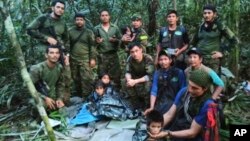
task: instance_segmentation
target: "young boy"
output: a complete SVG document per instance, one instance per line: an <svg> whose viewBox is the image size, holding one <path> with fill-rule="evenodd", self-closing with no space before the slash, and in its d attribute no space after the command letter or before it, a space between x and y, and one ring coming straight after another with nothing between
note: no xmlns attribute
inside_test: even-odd
<svg viewBox="0 0 250 141"><path fill-rule="evenodd" d="M163 116L160 112L156 110L152 110L147 116L147 126L148 134L155 135L159 134L163 128L163 125L164 121ZM165 139L153 139L149 137L145 140L148 141L162 141Z"/></svg>
<svg viewBox="0 0 250 141"><path fill-rule="evenodd" d="M88 97L87 101L93 102L97 103L96 102L102 98L105 92L105 84L101 81L103 80L98 80L97 82L96 80L95 87L95 91Z"/></svg>
<svg viewBox="0 0 250 141"><path fill-rule="evenodd" d="M162 141L166 140L164 138L156 139L151 138L150 136L157 135L162 131L164 122L163 116L160 112L156 110L153 110L148 113L146 118L147 120L147 129L144 129L143 126L140 126L139 129L136 130L134 135L133 136L132 141Z"/></svg>

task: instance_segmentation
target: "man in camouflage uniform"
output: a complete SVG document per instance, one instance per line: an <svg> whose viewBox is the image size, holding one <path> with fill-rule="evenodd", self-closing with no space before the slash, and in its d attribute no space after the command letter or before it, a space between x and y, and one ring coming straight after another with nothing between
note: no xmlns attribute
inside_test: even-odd
<svg viewBox="0 0 250 141"><path fill-rule="evenodd" d="M36 44L34 58L35 60L36 58L35 62L39 62L43 60L44 60L44 53L48 45L55 45L60 44L66 48L68 48L68 46L64 44L68 39L66 23L61 19L62 14L63 16L65 6L65 2L61 0L54 0L52 3L52 13L48 14L43 14L38 17L28 25L27 29L27 33L33 38L37 39L39 42L37 46Z"/></svg>
<svg viewBox="0 0 250 141"><path fill-rule="evenodd" d="M140 43L134 43L129 46L130 54L130 55L127 60L126 71L125 77L126 85L124 89L128 92L129 100L132 104L135 109L139 109L144 110L149 106L149 98L151 85L152 77L154 69L154 65L152 57L150 55L143 53L143 49Z"/></svg>
<svg viewBox="0 0 250 141"><path fill-rule="evenodd" d="M144 53L145 52L147 51L148 37L147 33L146 32L142 27L142 17L140 15L136 14L134 14L131 19L132 21L131 33L133 35L129 37L130 36L123 35L122 39L123 43L128 44L132 43L137 42L141 44L143 48Z"/></svg>
<svg viewBox="0 0 250 141"><path fill-rule="evenodd" d="M117 53L119 46L121 35L119 28L115 25L111 23L110 22L110 16L108 11L104 10L100 12L100 19L102 23L98 25L94 28L95 38L97 44L98 60L98 74L100 74L107 71L113 81L116 88L120 88L121 87L120 80L121 71L119 58Z"/></svg>
<svg viewBox="0 0 250 141"><path fill-rule="evenodd" d="M94 73L92 70L93 67L95 67L96 61L96 53L94 45L94 36L93 32L85 27L85 16L81 13L76 13L75 18L75 26L70 29L69 31L70 51L71 56L70 61L72 76L76 89L77 95L79 95L85 98L91 93L93 89L92 86L94 79Z"/></svg>
<svg viewBox="0 0 250 141"><path fill-rule="evenodd" d="M200 49L202 53L203 59L203 64L211 68L219 74L220 60L223 56L223 54L220 47L221 45L221 41L222 37L225 37L233 44L237 43L238 41L234 33L225 25L217 18L217 14L216 7L208 4L203 7L203 13L204 23L202 23L197 32L194 36L191 42L191 45Z"/></svg>
<svg viewBox="0 0 250 141"><path fill-rule="evenodd" d="M69 65L69 57L65 55L65 66L62 66L59 62L58 64L58 60L60 56L60 49L56 46L49 46L46 51L46 61L44 61L35 65L33 65L30 69L30 76L33 82L36 86L41 85L38 83L43 83L45 87L41 88L36 87L39 93L40 91L41 95L41 97L44 101L44 103L48 110L55 110L55 109L63 107L64 105L65 104L69 102L70 93L71 77ZM46 92L44 89L47 89L47 94Z"/></svg>

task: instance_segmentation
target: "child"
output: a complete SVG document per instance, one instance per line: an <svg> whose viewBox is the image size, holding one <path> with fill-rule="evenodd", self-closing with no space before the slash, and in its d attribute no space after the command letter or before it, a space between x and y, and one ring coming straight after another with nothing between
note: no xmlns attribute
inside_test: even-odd
<svg viewBox="0 0 250 141"><path fill-rule="evenodd" d="M148 113L146 118L147 120L147 129L145 128L141 125L140 126L135 132L135 134L133 136L132 141L163 141L166 139L156 139L150 138L149 134L150 135L155 135L159 134L162 130L163 129L163 125L164 121L163 116L160 112L156 110L153 110Z"/></svg>
<svg viewBox="0 0 250 141"><path fill-rule="evenodd" d="M105 72L104 72L100 74L99 77L99 78L103 83L105 87L105 93L111 95L119 95L118 92L120 90L115 89L115 88L112 82L109 74Z"/></svg>
<svg viewBox="0 0 250 141"><path fill-rule="evenodd" d="M95 87L95 91L88 97L87 101L92 102L96 102L102 98L105 92L105 84L101 81L103 80L98 80L97 82L96 80Z"/></svg>
<svg viewBox="0 0 250 141"><path fill-rule="evenodd" d="M163 125L164 121L163 116L160 112L156 110L152 110L147 116L147 129L149 134L154 135L159 134L163 128ZM153 139L149 137L148 139L147 137L147 141L161 141L165 139Z"/></svg>

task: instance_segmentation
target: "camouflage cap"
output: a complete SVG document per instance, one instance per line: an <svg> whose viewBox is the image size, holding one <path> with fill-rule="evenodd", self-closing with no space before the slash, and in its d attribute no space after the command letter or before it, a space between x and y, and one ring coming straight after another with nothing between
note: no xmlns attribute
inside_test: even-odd
<svg viewBox="0 0 250 141"><path fill-rule="evenodd" d="M192 72L191 70L189 80L196 84L197 85L205 88L209 87L212 82L211 78L208 73L203 70L199 69L193 71Z"/></svg>
<svg viewBox="0 0 250 141"><path fill-rule="evenodd" d="M143 19L142 18L141 15L137 14L134 14L131 18L132 21L139 20Z"/></svg>

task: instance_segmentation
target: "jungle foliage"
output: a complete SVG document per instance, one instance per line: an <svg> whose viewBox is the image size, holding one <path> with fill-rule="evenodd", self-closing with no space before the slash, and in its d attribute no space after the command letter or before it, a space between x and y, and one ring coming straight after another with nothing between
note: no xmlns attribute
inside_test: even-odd
<svg viewBox="0 0 250 141"><path fill-rule="evenodd" d="M179 13L181 19L180 23L186 26L191 38L197 27L202 21L202 8L205 3L212 3L217 5L219 16L233 31L241 41L238 47L233 47L226 51L230 54L227 61L224 65L229 68L239 79L238 80L244 79L244 74L238 74L240 65L244 60L239 61L241 47L249 48L250 30L249 26L250 18L250 0L202 0L204 1L193 0L128 0L65 0L67 4L63 18L66 20L69 27L73 25L73 17L75 12L80 11L86 14L87 23L87 27L91 29L96 25L99 24L99 11L103 9L107 9L111 12L112 22L119 26L128 25L130 24L130 17L135 13L141 14L143 18L144 27L150 36L150 44L154 47L157 40L159 26L160 27L165 25L165 15L168 9L176 9ZM27 105L29 96L27 88L24 84L17 66L17 56L15 55L15 51L6 33L4 25L4 16L0 16L0 69L0 127L1 131L0 134L9 133L7 129L14 128L8 126L11 122L14 126L14 122L19 122L18 118L14 119L15 117L24 116L28 112L20 112L20 114L12 114L12 118L6 120L7 113L20 111L22 109L21 105ZM16 1L6 0L7 5L11 15L12 21L14 25L16 34L25 58L28 68L31 64L33 51L33 47L36 43L36 41L30 38L26 33L26 27L34 18L43 13L50 12L50 4L51 0L14 0ZM228 112L233 105L238 108L243 106L241 104L231 104L226 107ZM20 132L25 131L25 128L21 131L17 129L17 125L15 123L15 131ZM0 1L0 10L3 6L3 1ZM245 119L249 119L249 114L243 118ZM229 46L227 42L224 42L225 46ZM241 97L245 101L249 104L249 101ZM237 113L241 116L244 112ZM247 61L248 63L250 61L249 56ZM25 122L29 122L28 118ZM229 118L227 122L231 121ZM7 124L1 124L5 122ZM23 128L26 125L22 125Z"/></svg>

